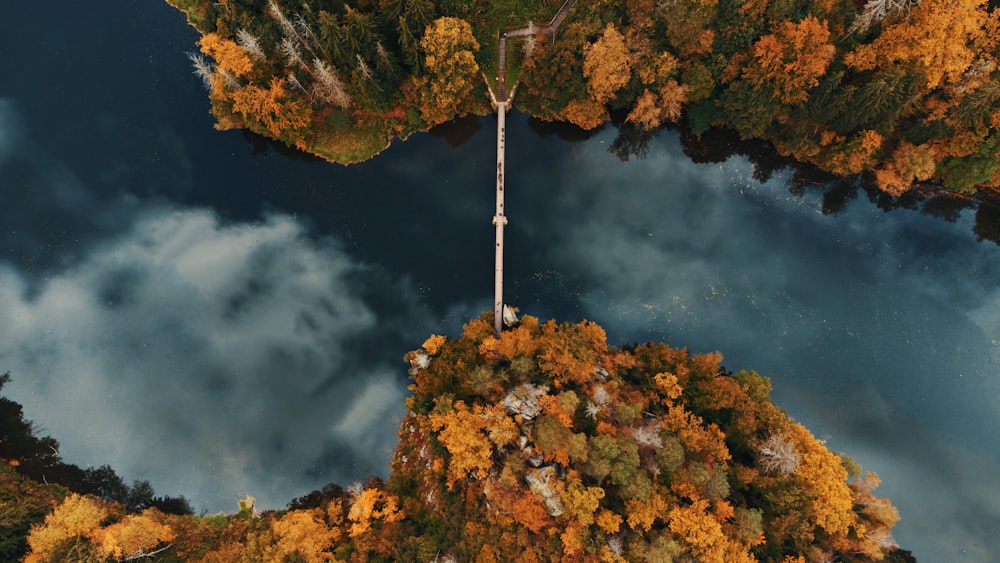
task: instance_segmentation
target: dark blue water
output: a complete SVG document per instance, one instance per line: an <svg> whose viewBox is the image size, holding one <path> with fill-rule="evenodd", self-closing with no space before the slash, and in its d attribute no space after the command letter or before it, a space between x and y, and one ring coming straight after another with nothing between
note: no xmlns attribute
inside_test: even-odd
<svg viewBox="0 0 1000 563"><path fill-rule="evenodd" d="M386 471L407 382L402 356L433 332L456 335L463 321L492 306L493 118L458 148L439 136L418 135L369 162L347 168L280 153L259 139L213 130L207 99L185 56L197 37L178 13L159 1L88 4L68 2L3 4L0 12L0 170L0 371L12 372L9 394L44 431L60 440L64 459L84 466L110 463L128 480L149 479L160 494L186 495L199 510L235 510L235 499L250 493L271 508L333 480L344 484ZM700 166L686 158L674 133L655 138L646 159L623 162L609 153L613 129L576 143L536 135L526 118L513 112L508 120L507 300L533 316L601 322L615 345L653 339L701 352L722 350L728 369L752 368L773 378L775 400L837 451L845 451L884 479L881 489L903 513L895 536L922 561L994 561L1000 559L1000 380L1000 248L973 235L974 209L965 209L950 223L917 210L882 211L862 197L848 202L840 215L824 215L821 193L791 194L785 172L761 184L744 158Z"/></svg>

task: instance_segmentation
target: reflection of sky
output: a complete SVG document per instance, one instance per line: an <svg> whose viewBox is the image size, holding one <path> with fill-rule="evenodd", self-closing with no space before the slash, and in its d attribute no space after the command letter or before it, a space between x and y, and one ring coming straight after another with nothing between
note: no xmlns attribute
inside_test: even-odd
<svg viewBox="0 0 1000 563"><path fill-rule="evenodd" d="M158 489L183 492L206 506L229 507L235 495L253 491L270 507L301 493L303 479L318 487L330 479L384 472L386 455L395 446L392 422L400 417L404 383L395 364L383 365L360 356L351 347L383 331L375 311L365 303L357 285L366 273L330 240L307 240L299 223L286 216L276 216L263 223L222 226L212 214L201 210L156 209L138 219L132 231L104 243L73 267L45 279L29 295L21 273L10 267L1 269L0 301L2 364L18 374L13 387L49 432L63 440L62 454L69 460L111 464L130 476L155 475ZM350 449L352 471L330 475L323 456ZM171 465L197 470L162 472ZM381 417L390 424L372 424Z"/></svg>
<svg viewBox="0 0 1000 563"><path fill-rule="evenodd" d="M1000 529L1000 469L996 366L1000 360L1000 250L993 244L975 242L970 211L954 225L909 211L884 213L865 202L852 202L841 216L823 216L819 195L792 196L777 178L764 186L752 179L750 165L742 158L715 165L693 165L683 156L672 134L657 140L645 161L622 163L603 150L613 137L606 133L588 144L575 145L556 161L545 161L546 175L509 175L510 192L533 194L508 206L512 224L531 223L531 241L546 248L546 258L575 280L580 292L580 315L598 321L620 342L662 340L699 351L721 350L730 369L752 368L773 378L775 399L836 449L846 451L883 478L881 493L890 496L904 514L898 539L934 560L994 560L1000 554L993 531Z"/></svg>
<svg viewBox="0 0 1000 563"><path fill-rule="evenodd" d="M276 507L332 480L343 483L386 472L407 382L401 355L432 330L433 323L405 272L390 272L363 254L381 255L378 241L368 240L367 222L382 228L377 217L349 218L355 207L371 201L354 196L326 197L333 181L362 186L366 168L331 176L332 167L268 157L251 158L241 134L212 131L203 90L192 79L184 51L193 48L194 36L179 13L161 2L122 6L63 5L63 17L53 22L41 5L2 5L0 14L0 74L19 79L0 82L0 368L14 376L5 392L24 404L27 416L60 441L63 459L84 466L110 463L126 480L149 479L160 494L186 494L198 509L231 510L238 495L255 494L263 506ZM326 198L315 216L330 220L337 233L294 213L314 207L315 197ZM263 195L295 208L283 213ZM115 33L94 34L114 21Z"/></svg>
<svg viewBox="0 0 1000 563"><path fill-rule="evenodd" d="M50 24L40 4L3 5L20 17L0 19L0 48L16 57L0 60L0 75L26 78L0 85L0 367L14 376L7 390L61 446L66 460L84 465L110 463L128 479L150 479L160 494L186 494L199 509L232 510L235 496L251 493L272 508L331 480L342 483L384 471L406 383L401 357L431 332L457 333L461 322L489 306L492 288L493 120L458 150L429 135L395 145L382 157L350 169L270 155L251 156L240 134L212 131L203 94L183 54L195 40L178 15L156 2L102 13L96 6L67 6L77 23L45 42L37 31ZM722 350L730 369L752 368L773 378L776 400L836 449L848 452L884 479L881 489L903 512L897 538L923 560L996 561L1000 510L996 365L1000 360L1000 253L996 245L975 243L968 211L954 225L907 210L885 214L863 201L852 201L841 216L823 216L818 196L792 197L777 180L760 186L743 159L715 165L691 165L670 134L656 140L647 160L622 163L607 153L608 132L578 145L534 136L522 116L508 119L508 297L531 315L601 321L614 344L654 339L699 351ZM90 38L105 18L120 17L115 37ZM63 96L81 81L94 86Z"/></svg>

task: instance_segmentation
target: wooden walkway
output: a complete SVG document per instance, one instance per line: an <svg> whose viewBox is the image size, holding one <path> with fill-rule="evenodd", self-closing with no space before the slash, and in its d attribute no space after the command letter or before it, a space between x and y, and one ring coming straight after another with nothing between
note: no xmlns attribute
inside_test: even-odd
<svg viewBox="0 0 1000 563"><path fill-rule="evenodd" d="M496 108L498 117L497 136L496 207L493 223L496 231L495 246L494 321L496 335L499 339L503 325L503 250L504 228L508 223L504 210L505 142L505 115L513 98L514 89L508 94L506 87L506 47L508 38L525 37L539 33L553 34L566 17L569 10L576 4L577 0L567 0L547 26L531 26L499 32L498 40L498 92L494 93L491 86L489 90L492 103Z"/></svg>
<svg viewBox="0 0 1000 563"><path fill-rule="evenodd" d="M569 11L577 2L577 0L566 0L566 1L547 26L546 33L554 33L556 30L566 17Z"/></svg>
<svg viewBox="0 0 1000 563"><path fill-rule="evenodd" d="M502 101L497 104L498 125L497 134L496 202L496 209L493 221L496 231L495 254L495 290L494 311L495 331L498 339L502 328L503 318L503 248L504 228L508 222L504 212L505 121L506 107L506 102Z"/></svg>
<svg viewBox="0 0 1000 563"><path fill-rule="evenodd" d="M540 34L552 35L566 18L570 9L576 4L578 0L566 0L563 5L548 24L543 26L532 26L500 31L498 39L498 95L493 96L495 101L506 102L509 106L513 93L508 95L506 87L506 55L507 39Z"/></svg>

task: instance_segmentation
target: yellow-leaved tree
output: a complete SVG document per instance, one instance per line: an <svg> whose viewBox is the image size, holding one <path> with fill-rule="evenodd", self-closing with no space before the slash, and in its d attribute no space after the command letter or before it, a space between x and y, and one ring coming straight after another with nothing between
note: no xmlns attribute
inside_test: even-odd
<svg viewBox="0 0 1000 563"><path fill-rule="evenodd" d="M469 23L458 18L450 17L442 17L428 25L420 44L425 56L424 61L428 77L423 89L420 104L421 116L430 125L445 122L459 115L462 111L463 104L473 91L475 85L479 79L479 68L474 55L479 48Z"/></svg>
<svg viewBox="0 0 1000 563"><path fill-rule="evenodd" d="M90 535L91 539L104 557L119 560L144 557L154 553L175 538L175 533L169 526L158 521L149 514L145 513L136 515L130 515L118 522L104 528L95 529Z"/></svg>
<svg viewBox="0 0 1000 563"><path fill-rule="evenodd" d="M591 44L584 44L584 57L583 68L584 76L588 79L587 86L589 92L597 102L602 104L612 99L618 91L627 84L631 76L631 64L624 37L612 24L608 23L601 37Z"/></svg>
<svg viewBox="0 0 1000 563"><path fill-rule="evenodd" d="M331 529L323 520L321 510L296 510L289 513L274 523L272 529L279 538L270 556L280 561L292 559L304 561L308 563L323 563L332 559L332 554L328 551L341 536L341 530L335 527Z"/></svg>
<svg viewBox="0 0 1000 563"><path fill-rule="evenodd" d="M51 513L47 515L43 523L32 528L27 540L30 551L23 561L27 563L39 563L58 560L82 560L89 556L94 556L94 549L86 535L99 527L101 523L109 514L107 506L102 502L92 498L72 493Z"/></svg>
<svg viewBox="0 0 1000 563"><path fill-rule="evenodd" d="M847 484L847 472L839 457L828 449L803 426L794 422L791 426L791 435L801 455L796 472L811 493L807 509L812 520L831 535L839 534L846 535L851 527L857 524L857 516L853 511L852 493Z"/></svg>
<svg viewBox="0 0 1000 563"><path fill-rule="evenodd" d="M705 499L697 499L690 505L678 505L671 508L667 517L670 530L683 541L693 555L701 561L721 561L739 563L756 561L746 548L725 535L719 522L711 516L708 510L709 502Z"/></svg>
<svg viewBox="0 0 1000 563"><path fill-rule="evenodd" d="M448 466L448 485L453 486L455 482L474 472L481 477L485 476L493 464L494 446L502 447L517 438L519 431L517 426L505 412L502 405L483 406L475 404L471 410L461 401L456 401L453 412L446 414L430 414L428 418L433 429L439 432L438 439L448 451L451 457Z"/></svg>
<svg viewBox="0 0 1000 563"><path fill-rule="evenodd" d="M348 519L351 523L349 530L350 537L355 538L370 531L375 522L397 522L403 519L405 515L400 509L397 497L377 489L369 488L360 492L354 501L348 512Z"/></svg>

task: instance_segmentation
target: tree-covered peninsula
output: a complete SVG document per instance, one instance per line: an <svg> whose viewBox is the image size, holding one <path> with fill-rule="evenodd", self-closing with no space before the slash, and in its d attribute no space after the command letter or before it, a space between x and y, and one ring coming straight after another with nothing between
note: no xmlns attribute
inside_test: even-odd
<svg viewBox="0 0 1000 563"><path fill-rule="evenodd" d="M848 456L837 455L769 400L770 380L751 371L730 372L720 365L720 354L695 355L660 343L612 348L597 324L543 322L528 315L496 337L490 312L467 323L459 339L434 336L406 356L413 382L389 478L344 487L333 484L290 502L286 510L257 512L251 497L241 501L238 514L205 516L166 512L163 507L130 506L100 493L80 495L50 481L44 484L18 474L25 461L10 453L0 467L0 511L21 533L4 541L28 562L155 560L217 562L436 561L702 561L706 562L913 561L910 555L896 546L890 531L900 517L889 501L872 494L879 478L863 472Z"/></svg>
<svg viewBox="0 0 1000 563"><path fill-rule="evenodd" d="M526 27L539 31L518 38L507 51L507 84L518 84L517 106L539 119L567 121L589 130L603 124L614 111L639 130L648 130L683 121L696 135L718 126L737 131L742 138L768 140L780 153L837 175L870 174L881 189L895 196L926 180L960 192L1000 187L1000 33L996 0L707 0L607 0L579 2L554 34L546 27L563 0L492 1L450 0L316 0L304 3L281 0L167 0L184 11L202 36L193 60L206 85L219 128L246 128L336 162L349 163L368 158L398 138L463 115L490 112L487 82L495 85L498 70L497 37L502 30Z"/></svg>

